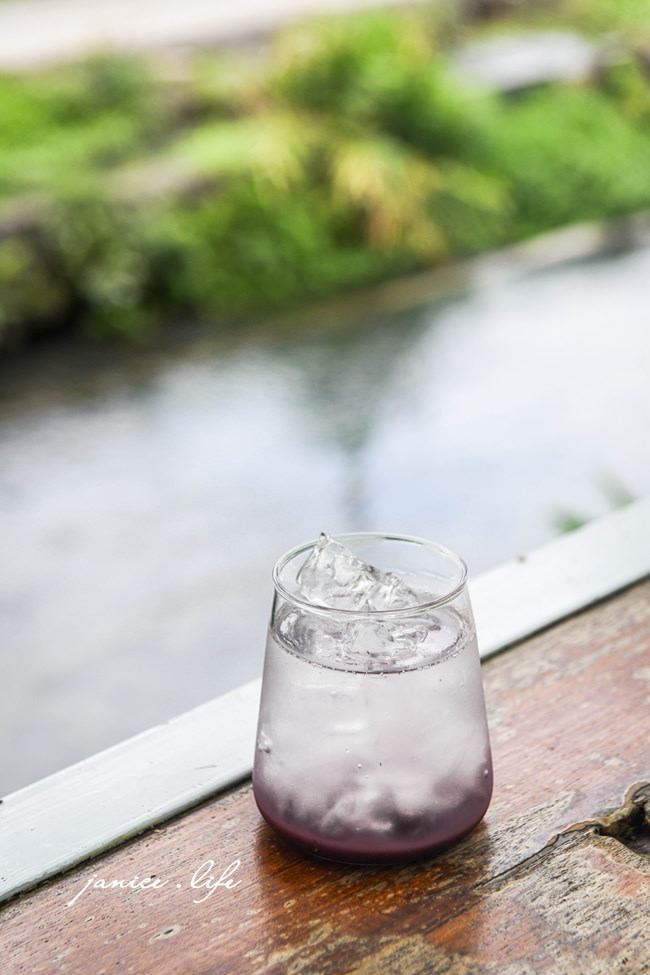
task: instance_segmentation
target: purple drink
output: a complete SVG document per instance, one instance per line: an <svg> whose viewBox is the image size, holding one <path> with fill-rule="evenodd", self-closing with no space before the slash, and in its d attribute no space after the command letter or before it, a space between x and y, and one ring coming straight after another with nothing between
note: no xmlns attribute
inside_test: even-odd
<svg viewBox="0 0 650 975"><path fill-rule="evenodd" d="M267 645L253 779L255 797L260 811L276 831L307 852L338 861L358 863L397 862L424 856L453 843L476 825L487 809L492 792L492 769L478 653L462 564L451 588L447 579L444 599L435 593L442 587L440 567L427 575L431 544L378 536L353 536L363 554L392 540L390 575L371 570L361 603L355 595L353 609L327 607L304 599L305 586L290 591L276 578L277 593ZM351 565L354 589L358 591L359 577L354 560L342 572L337 564L326 572L347 579ZM424 548L408 561L408 571L397 573L407 551L416 544ZM434 554L448 560L453 556L434 545ZM427 595L410 587L425 580ZM284 571L295 554L277 564ZM333 602L329 581L324 594ZM329 559L328 542L319 543Z"/></svg>

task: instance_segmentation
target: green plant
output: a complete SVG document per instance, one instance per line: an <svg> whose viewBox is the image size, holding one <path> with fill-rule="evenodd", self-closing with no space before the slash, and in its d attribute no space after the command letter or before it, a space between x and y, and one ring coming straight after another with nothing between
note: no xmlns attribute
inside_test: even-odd
<svg viewBox="0 0 650 975"><path fill-rule="evenodd" d="M650 37L650 11L647 0L559 0L559 16L566 22L578 29L600 35L612 32L616 32L637 44L644 37Z"/></svg>
<svg viewBox="0 0 650 975"><path fill-rule="evenodd" d="M14 335L67 320L94 334L143 338L156 321L189 313L225 324L488 249L572 222L626 213L650 206L650 87L641 56L632 52L583 85L552 85L505 100L463 89L444 67L439 40L458 28L453 18L401 10L331 19L290 32L267 62L198 57L177 86L161 80L140 60L106 58L28 78L0 77L0 225L5 204L4 242L0 246L0 333Z"/></svg>
<svg viewBox="0 0 650 975"><path fill-rule="evenodd" d="M650 202L650 172L647 161L650 150L650 134L644 126L630 124L614 101L591 87L554 87L533 92L502 107L492 118L490 145L480 156L480 164L489 171L497 172L509 187L512 201L511 218L504 230L505 238L517 239L571 222L599 218L643 208Z"/></svg>
<svg viewBox="0 0 650 975"><path fill-rule="evenodd" d="M105 169L143 149L160 129L163 119L163 112L147 71L141 63L130 59L103 57L92 60L65 70L34 77L0 76L0 199L25 192L64 192L67 184L76 184L79 172Z"/></svg>
<svg viewBox="0 0 650 975"><path fill-rule="evenodd" d="M289 34L280 48L277 65L271 77L270 92L296 109L326 116L342 127L357 127L380 131L417 147L431 155L454 156L481 134L484 97L465 90L444 71L432 36L426 32L421 18L403 14L370 13L353 18L330 19Z"/></svg>

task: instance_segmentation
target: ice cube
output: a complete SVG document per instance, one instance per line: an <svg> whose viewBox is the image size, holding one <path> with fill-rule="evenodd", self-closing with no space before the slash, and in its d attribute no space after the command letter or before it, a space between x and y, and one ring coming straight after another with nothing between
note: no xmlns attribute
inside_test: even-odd
<svg viewBox="0 0 650 975"><path fill-rule="evenodd" d="M375 619L359 619L348 625L348 654L351 660L364 663L368 669L390 671L416 667L424 665L430 655L430 651L423 650L423 645L430 633L440 627L436 619L425 617L385 624Z"/></svg>
<svg viewBox="0 0 650 975"><path fill-rule="evenodd" d="M391 812L385 813L382 793L380 789L365 781L347 781L345 789L341 791L322 818L320 828L324 835L333 837L350 835L351 831L360 829L377 834L389 834L392 828Z"/></svg>
<svg viewBox="0 0 650 975"><path fill-rule="evenodd" d="M395 573L382 571L358 558L340 542L323 532L308 558L297 574L298 593L312 603L336 609L368 611L413 608L423 601L423 596L410 588Z"/></svg>
<svg viewBox="0 0 650 975"><path fill-rule="evenodd" d="M337 656L344 641L344 628L338 620L330 620L312 616L299 610L288 607L278 614L277 625L277 631L285 646L299 655L307 655L315 659L322 657L331 659Z"/></svg>
<svg viewBox="0 0 650 975"><path fill-rule="evenodd" d="M279 610L276 620L276 632L283 645L292 652L322 665L366 672L389 672L420 667L431 661L431 649L428 645L428 636L441 628L437 613L417 608L434 597L429 594L413 590L395 573L381 570L361 560L340 542L323 533L296 576L298 594L313 605L327 609L352 611L355 615L346 618L340 615L309 611L290 604ZM373 615L385 610L410 610L414 612L390 618Z"/></svg>

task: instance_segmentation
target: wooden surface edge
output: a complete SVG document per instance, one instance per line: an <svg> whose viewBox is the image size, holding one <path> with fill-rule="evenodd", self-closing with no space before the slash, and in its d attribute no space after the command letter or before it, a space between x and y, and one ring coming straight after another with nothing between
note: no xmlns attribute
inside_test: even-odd
<svg viewBox="0 0 650 975"><path fill-rule="evenodd" d="M605 975L647 975L649 969L650 867L645 826L650 808L650 769L646 744L650 730L650 578L486 661L484 678L495 770L495 791L485 819L457 845L427 860L391 867L348 867L306 857L277 837L257 812L249 780L9 904L2 911L3 963L8 972L47 971L69 975L123 971L169 975L244 971L249 975L283 975L305 971L313 975L495 975Z"/></svg>
<svg viewBox="0 0 650 975"><path fill-rule="evenodd" d="M203 705L6 797L0 807L0 902L6 900L233 785L251 773L260 684L257 679ZM650 499L645 499L559 539L525 557L483 574L469 583L483 659L628 586L650 574Z"/></svg>

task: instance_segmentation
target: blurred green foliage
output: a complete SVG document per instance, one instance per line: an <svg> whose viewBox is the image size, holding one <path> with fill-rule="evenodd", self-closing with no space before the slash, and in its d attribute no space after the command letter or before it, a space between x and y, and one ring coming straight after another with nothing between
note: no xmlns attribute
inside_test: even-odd
<svg viewBox="0 0 650 975"><path fill-rule="evenodd" d="M518 239L578 220L588 220L641 209L648 206L650 183L649 151L650 129L641 120L628 119L625 102L617 100L614 92L594 87L570 87L560 89L549 87L533 91L503 105L492 119L490 145L479 154L480 164L497 173L508 185L512 205L510 218L503 227L509 239Z"/></svg>
<svg viewBox="0 0 650 975"><path fill-rule="evenodd" d="M636 47L643 46L650 38L650 11L647 0L463 0L459 3L447 0L439 0L442 10L438 18L444 23L447 36L454 39L488 33L513 33L531 29L569 29L597 39L621 40Z"/></svg>
<svg viewBox="0 0 650 975"><path fill-rule="evenodd" d="M572 222L626 213L650 206L650 89L645 62L632 49L584 85L551 85L508 99L466 89L447 71L441 41L451 30L444 18L410 12L382 12L331 19L286 33L268 60L201 56L187 62L184 77L171 82L140 60L106 57L33 77L0 78L0 344L46 328L74 325L94 334L145 338L159 321L189 314L228 323L444 262Z"/></svg>
<svg viewBox="0 0 650 975"><path fill-rule="evenodd" d="M631 492L629 488L610 472L599 477L596 485L609 510L617 510L635 502L639 499ZM594 516L558 507L553 513L551 519L551 524L559 533L568 533L578 529L589 523Z"/></svg>
<svg viewBox="0 0 650 975"><path fill-rule="evenodd" d="M41 76L29 77L0 76L0 200L24 191L44 190L48 192L73 184L78 174L118 163L141 149L163 124L162 107L145 65L129 59L104 57Z"/></svg>
<svg viewBox="0 0 650 975"><path fill-rule="evenodd" d="M588 33L599 35L612 32L619 33L636 44L650 37L650 13L647 0L555 0L552 9L555 14L560 16L562 22Z"/></svg>
<svg viewBox="0 0 650 975"><path fill-rule="evenodd" d="M433 155L457 156L476 133L481 109L480 100L464 92L446 73L436 51L435 37L425 34L421 16L401 14L397 16L375 13L344 20L329 20L290 33L280 48L277 64L271 76L271 89L296 109L321 113L342 127L379 130Z"/></svg>

